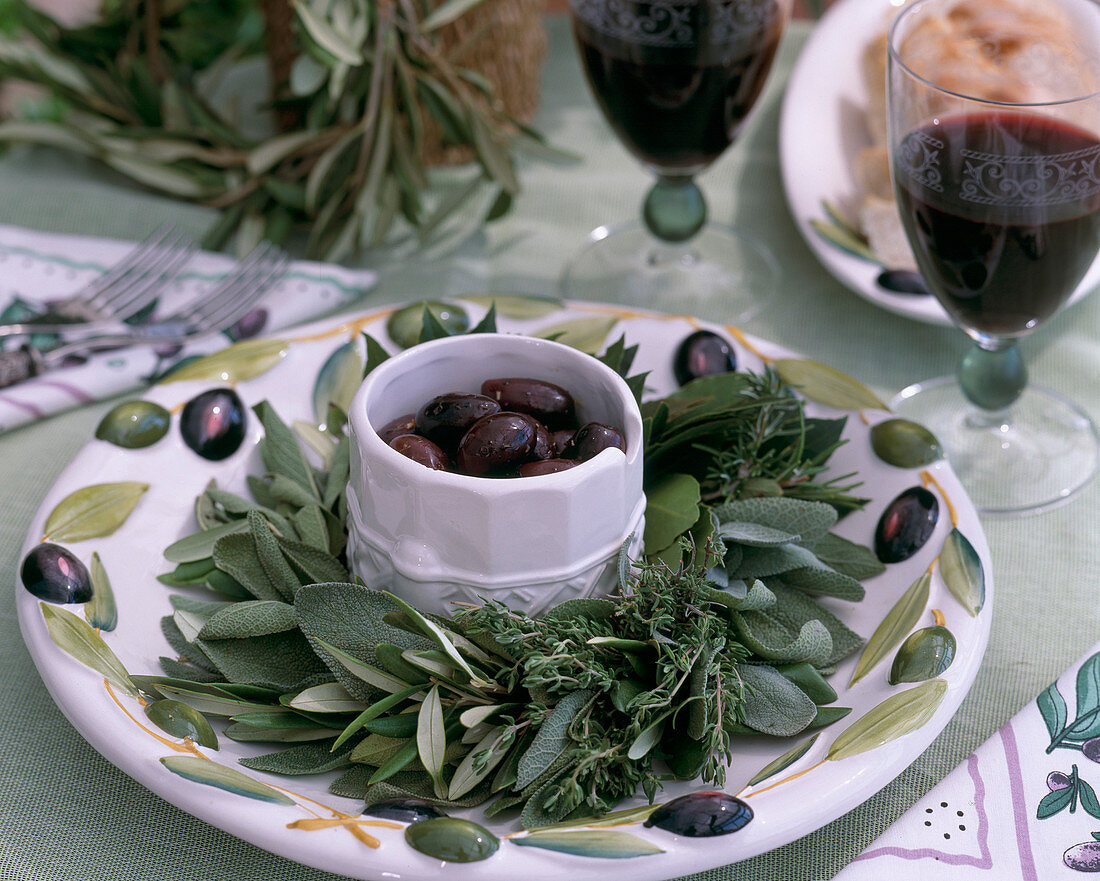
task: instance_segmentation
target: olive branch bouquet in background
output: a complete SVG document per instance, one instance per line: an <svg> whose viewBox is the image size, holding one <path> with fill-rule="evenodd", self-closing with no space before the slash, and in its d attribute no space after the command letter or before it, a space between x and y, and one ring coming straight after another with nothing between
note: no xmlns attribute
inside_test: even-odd
<svg viewBox="0 0 1100 881"><path fill-rule="evenodd" d="M535 107L530 88L508 107L500 95L525 80L535 88L545 47L540 0L278 0L189 3L184 0L108 0L95 24L68 27L19 0L13 2L20 28L0 38L0 77L45 87L49 111L0 122L0 142L45 144L94 158L143 186L223 212L203 244L218 249L232 240L237 252L249 251L262 237L281 242L295 225L307 225L309 254L336 261L362 248L383 244L405 223L425 240L461 209L465 217L488 223L506 213L519 187L513 154L524 147L549 158L560 157L526 122ZM248 98L272 114L272 129L258 134L239 121L256 108L235 108L217 97L226 75L250 55L266 55L273 85L272 93ZM428 165L455 156L475 161L444 186L429 181ZM509 74L494 81L472 63L488 52L520 52L500 63ZM509 22L524 30L502 34Z"/></svg>

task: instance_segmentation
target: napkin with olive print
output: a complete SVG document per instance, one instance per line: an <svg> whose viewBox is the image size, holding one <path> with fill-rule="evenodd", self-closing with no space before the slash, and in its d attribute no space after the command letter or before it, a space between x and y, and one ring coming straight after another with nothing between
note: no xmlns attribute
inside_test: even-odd
<svg viewBox="0 0 1100 881"><path fill-rule="evenodd" d="M0 433L73 407L107 398L148 384L184 358L208 353L237 340L271 333L332 312L357 299L377 281L374 272L296 260L253 310L225 332L208 336L182 348L142 346L102 353L0 391ZM132 242L38 232L0 225L0 322L21 322L42 313L50 302L72 295L106 271L136 246ZM224 255L198 251L162 295L168 310L173 300L193 296L224 278L233 268L233 259ZM56 343L56 338L36 334L31 343L45 348ZM0 350L20 346L26 338L0 338Z"/></svg>
<svg viewBox="0 0 1100 881"><path fill-rule="evenodd" d="M1100 642L917 803L836 877L837 881L878 881L889 876L955 880L1009 878L1027 881L1077 877L1076 873L1100 873L1100 682Z"/></svg>

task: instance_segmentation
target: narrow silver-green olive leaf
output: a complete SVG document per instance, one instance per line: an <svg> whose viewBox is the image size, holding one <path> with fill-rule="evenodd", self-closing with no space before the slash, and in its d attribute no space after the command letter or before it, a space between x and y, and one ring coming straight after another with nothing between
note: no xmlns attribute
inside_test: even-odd
<svg viewBox="0 0 1100 881"><path fill-rule="evenodd" d="M592 816L573 819L543 826L538 829L539 833L555 830L573 829L582 827L595 828L624 825L632 823L643 822L662 805L658 804L647 804L636 807L624 809L603 814L598 817Z"/></svg>
<svg viewBox="0 0 1100 881"><path fill-rule="evenodd" d="M593 317L569 320L539 330L532 335L544 339L551 339L584 352L595 355L603 348L608 335L619 319L614 316L593 316Z"/></svg>
<svg viewBox="0 0 1100 881"><path fill-rule="evenodd" d="M322 366L315 380L312 397L314 416L318 424L327 422L330 403L334 403L346 412L349 408L351 400L362 380L364 364L354 342L346 342L333 351Z"/></svg>
<svg viewBox="0 0 1100 881"><path fill-rule="evenodd" d="M647 755L660 741L663 735L668 717L672 711L667 711L643 730L629 747L627 756L631 761L636 761Z"/></svg>
<svg viewBox="0 0 1100 881"><path fill-rule="evenodd" d="M350 723L343 730L331 748L334 752L349 738L361 729L365 724L382 715L392 708L420 693L420 686L411 686L403 690L389 695L373 703L365 709Z"/></svg>
<svg viewBox="0 0 1100 881"><path fill-rule="evenodd" d="M506 726L497 726L490 729L469 751L456 769L448 787L447 798L452 801L466 794L485 778L505 757L514 740L514 733L510 733Z"/></svg>
<svg viewBox="0 0 1100 881"><path fill-rule="evenodd" d="M827 760L838 761L869 751L917 730L933 716L947 691L947 683L941 679L933 679L887 698L843 731L832 744L826 756Z"/></svg>
<svg viewBox="0 0 1100 881"><path fill-rule="evenodd" d="M84 605L85 618L92 627L100 631L111 632L118 626L118 610L110 580L104 568L97 552L93 552L89 569L93 590L93 598Z"/></svg>
<svg viewBox="0 0 1100 881"><path fill-rule="evenodd" d="M793 747L765 766L751 779L747 785L752 786L784 770L792 765L805 755L812 747L820 735L819 733Z"/></svg>
<svg viewBox="0 0 1100 881"><path fill-rule="evenodd" d="M202 690L198 684L194 689L190 689L164 683L157 683L156 690L166 697L183 703L204 714L232 716L249 711L264 711L270 709L272 705L233 697L228 694L222 695Z"/></svg>
<svg viewBox="0 0 1100 881"><path fill-rule="evenodd" d="M447 790L442 778L442 772L446 747L446 738L439 687L437 684L428 693L419 710L417 724L417 752L422 764L432 779L437 798L445 798Z"/></svg>
<svg viewBox="0 0 1100 881"><path fill-rule="evenodd" d="M334 713L361 712L367 706L362 702L357 700L337 683L325 683L305 689L297 694L286 704L291 708L307 712L324 713Z"/></svg>
<svg viewBox="0 0 1100 881"><path fill-rule="evenodd" d="M494 295L464 296L464 300L475 303L486 308L495 305L497 314L500 316L517 319L536 319L560 311L564 308L562 301L558 299L518 295Z"/></svg>
<svg viewBox="0 0 1100 881"><path fill-rule="evenodd" d="M931 573L925 571L913 583L892 608L868 640L855 669L849 687L860 680L897 647L918 622L928 603L931 581Z"/></svg>
<svg viewBox="0 0 1100 881"><path fill-rule="evenodd" d="M940 624L920 629L912 633L899 648L892 664L888 682L893 685L903 682L921 682L941 675L952 663L956 649L956 641L954 635L945 627Z"/></svg>
<svg viewBox="0 0 1100 881"><path fill-rule="evenodd" d="M105 537L114 533L127 519L148 487L148 484L136 482L116 482L90 485L75 491L64 498L53 510L48 517L44 529L44 538L57 542L72 542Z"/></svg>
<svg viewBox="0 0 1100 881"><path fill-rule="evenodd" d="M888 464L903 468L919 468L943 458L943 450L935 436L925 427L915 422L900 418L890 418L871 427L869 435L873 451L880 459Z"/></svg>
<svg viewBox="0 0 1100 881"><path fill-rule="evenodd" d="M79 662L94 670L128 695L137 696L137 689L122 663L99 634L85 621L71 612L52 604L40 602L40 607L52 641Z"/></svg>
<svg viewBox="0 0 1100 881"><path fill-rule="evenodd" d="M958 529L954 527L945 541L940 557L940 571L946 585L950 591L972 617L976 616L981 610L985 601L985 586L984 569L977 552L969 541Z"/></svg>
<svg viewBox="0 0 1100 881"><path fill-rule="evenodd" d="M251 339L239 342L217 352L187 364L160 380L161 384L187 380L200 380L229 383L235 383L254 378L267 372L283 360L289 346L288 341L276 339Z"/></svg>
<svg viewBox="0 0 1100 881"><path fill-rule="evenodd" d="M322 640L317 639L317 643L334 657L337 662L355 677L370 685L390 693L397 693L408 687L408 683L386 672L364 662L360 661L349 654Z"/></svg>
<svg viewBox="0 0 1100 881"><path fill-rule="evenodd" d="M296 1L293 5L303 27L313 41L320 47L344 63L352 67L357 67L363 64L364 60L359 48L346 40L328 21L318 14L310 4Z"/></svg>
<svg viewBox="0 0 1100 881"><path fill-rule="evenodd" d="M888 411L889 407L865 386L846 374L827 365L804 359L779 359L774 362L774 366L783 380L798 389L806 397L823 404L842 410L852 410L871 409Z"/></svg>
<svg viewBox="0 0 1100 881"><path fill-rule="evenodd" d="M468 675L475 686L483 686L488 684L485 680L478 676L459 652L447 633L440 627L425 617L417 610L400 598L388 592L384 592L414 623L422 634L432 639L455 664L459 668Z"/></svg>
<svg viewBox="0 0 1100 881"><path fill-rule="evenodd" d="M173 736L182 738L189 737L196 743L214 750L218 749L218 738L209 723L200 713L182 702L168 699L163 699L147 704L144 708L145 715L162 730Z"/></svg>
<svg viewBox="0 0 1100 881"><path fill-rule="evenodd" d="M170 413L163 407L150 401L136 400L121 403L107 413L96 428L95 437L126 449L145 448L157 442L168 432L170 425Z"/></svg>
<svg viewBox="0 0 1100 881"><path fill-rule="evenodd" d="M168 770L188 780L221 789L231 793L275 804L294 805L295 801L285 794L234 769L226 767L208 759L185 755L161 757L160 761Z"/></svg>
<svg viewBox="0 0 1100 881"><path fill-rule="evenodd" d="M540 848L557 852L592 858L621 859L652 855L665 852L659 846L634 834L622 831L606 829L589 830L561 830L549 831L537 830L520 837L512 837L507 840L518 846Z"/></svg>
<svg viewBox="0 0 1100 881"><path fill-rule="evenodd" d="M824 239L847 253L873 263L882 264L866 243L846 229L836 224L814 219L810 219L810 226Z"/></svg>

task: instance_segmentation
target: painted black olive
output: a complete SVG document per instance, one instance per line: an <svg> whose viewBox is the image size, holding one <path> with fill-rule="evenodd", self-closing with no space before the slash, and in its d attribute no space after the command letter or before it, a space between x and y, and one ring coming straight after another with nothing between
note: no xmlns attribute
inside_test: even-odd
<svg viewBox="0 0 1100 881"><path fill-rule="evenodd" d="M1095 737L1082 742L1082 752L1085 757L1094 762L1100 762L1100 737Z"/></svg>
<svg viewBox="0 0 1100 881"><path fill-rule="evenodd" d="M21 570L21 579L26 589L35 596L50 603L64 604L89 602L93 596L93 587L89 573L84 564L65 548L53 543L45 542L38 545L29 552L23 562Z"/></svg>
<svg viewBox="0 0 1100 881"><path fill-rule="evenodd" d="M377 802L366 806L363 810L364 814L406 823L411 823L448 816L444 811L427 801L412 797L405 798L395 798Z"/></svg>
<svg viewBox="0 0 1100 881"><path fill-rule="evenodd" d="M1071 785L1072 781L1070 777L1061 771L1053 771L1048 774L1046 781L1049 791L1057 791L1065 789Z"/></svg>
<svg viewBox="0 0 1100 881"><path fill-rule="evenodd" d="M656 827L684 837L709 837L728 834L739 830L753 819L753 811L746 802L722 792L698 792L676 798L658 808L645 822L646 827Z"/></svg>
<svg viewBox="0 0 1100 881"><path fill-rule="evenodd" d="M884 289L893 293L912 295L928 295L929 291L922 277L917 273L910 270L887 269L880 273L876 280L878 285Z"/></svg>
<svg viewBox="0 0 1100 881"><path fill-rule="evenodd" d="M459 444L456 461L460 471L471 475L480 475L509 470L530 459L534 449L537 431L535 421L525 414L502 412L486 416L476 422L463 437Z"/></svg>
<svg viewBox="0 0 1100 881"><path fill-rule="evenodd" d="M181 414L180 429L184 442L201 457L214 461L225 459L237 451L245 437L246 423L245 407L236 392L228 388L219 388L206 391L187 402Z"/></svg>
<svg viewBox="0 0 1100 881"><path fill-rule="evenodd" d="M1071 869L1081 872L1091 873L1100 872L1100 841L1093 840L1074 845L1066 850L1063 855L1063 863Z"/></svg>
<svg viewBox="0 0 1100 881"><path fill-rule="evenodd" d="M922 487L916 486L903 491L889 504L879 519L874 535L876 555L882 563L894 563L906 560L922 548L932 535L938 520L939 504L934 494Z"/></svg>
<svg viewBox="0 0 1100 881"><path fill-rule="evenodd" d="M626 452L626 443L621 432L614 428L601 423L592 422L586 424L577 430L565 454L566 458L572 458L582 462L592 458L604 449L616 448Z"/></svg>
<svg viewBox="0 0 1100 881"><path fill-rule="evenodd" d="M445 452L437 445L427 438L413 434L404 434L396 437L389 442L389 446L406 457L433 470L447 470L451 464Z"/></svg>
<svg viewBox="0 0 1100 881"><path fill-rule="evenodd" d="M415 418L417 432L433 441L445 450L452 450L467 431L481 418L498 412L502 409L497 402L486 396L469 393L447 393L433 398L421 407Z"/></svg>
<svg viewBox="0 0 1100 881"><path fill-rule="evenodd" d="M503 410L531 415L550 428L560 428L572 423L574 416L574 402L570 393L559 386L545 381L525 378L497 378L486 380L481 387L481 394L498 402Z"/></svg>
<svg viewBox="0 0 1100 881"><path fill-rule="evenodd" d="M519 477L530 477L556 473L576 467L577 461L565 459L547 459L525 463L519 467L518 472Z"/></svg>
<svg viewBox="0 0 1100 881"><path fill-rule="evenodd" d="M386 444L390 444L392 440L401 435L414 433L416 429L415 422L415 414L409 413L396 418L388 423L377 431L378 435Z"/></svg>
<svg viewBox="0 0 1100 881"><path fill-rule="evenodd" d="M710 331L699 330L686 337L676 351L673 368L676 381L682 386L695 379L700 377L736 371L736 355L734 349L726 340Z"/></svg>

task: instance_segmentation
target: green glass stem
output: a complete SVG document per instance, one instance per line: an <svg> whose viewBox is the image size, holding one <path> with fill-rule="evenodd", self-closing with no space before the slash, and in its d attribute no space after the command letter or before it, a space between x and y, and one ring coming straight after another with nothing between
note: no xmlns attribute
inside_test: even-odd
<svg viewBox="0 0 1100 881"><path fill-rule="evenodd" d="M707 220L707 207L702 192L691 178L660 177L646 195L642 213L645 226L654 237L667 243L681 243L689 240L701 230Z"/></svg>
<svg viewBox="0 0 1100 881"><path fill-rule="evenodd" d="M1010 342L993 348L987 348L977 344L971 347L961 360L958 369L958 380L965 397L978 408L1000 418L1022 393L1027 384L1027 369L1014 342Z"/></svg>

